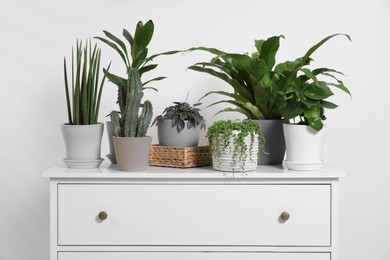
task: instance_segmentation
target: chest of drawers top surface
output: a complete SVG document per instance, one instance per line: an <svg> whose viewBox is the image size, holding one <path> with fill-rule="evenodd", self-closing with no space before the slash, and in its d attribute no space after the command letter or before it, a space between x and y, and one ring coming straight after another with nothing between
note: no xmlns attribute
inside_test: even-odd
<svg viewBox="0 0 390 260"><path fill-rule="evenodd" d="M124 172L118 171L115 165L104 164L100 168L92 169L71 169L61 164L61 165L51 168L44 172L42 176L52 178L66 178L79 179L88 178L111 179L196 179L217 179L221 180L226 179L244 179L248 180L253 179L321 179L338 178L346 176L344 172L330 166L327 166L318 171L290 171L282 165L268 166L259 165L255 171L243 173L239 172L234 173L228 172L222 172L214 170L211 166L207 167L200 167L184 169L177 168L157 167L149 166L146 171L132 172Z"/></svg>

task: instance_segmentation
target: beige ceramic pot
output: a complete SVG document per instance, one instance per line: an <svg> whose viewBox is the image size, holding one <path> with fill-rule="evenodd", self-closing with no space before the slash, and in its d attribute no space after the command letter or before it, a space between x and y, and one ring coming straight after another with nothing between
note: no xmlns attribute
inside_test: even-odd
<svg viewBox="0 0 390 260"><path fill-rule="evenodd" d="M147 169L151 144L152 142L152 137L117 137L113 136L116 159L119 171L143 171Z"/></svg>

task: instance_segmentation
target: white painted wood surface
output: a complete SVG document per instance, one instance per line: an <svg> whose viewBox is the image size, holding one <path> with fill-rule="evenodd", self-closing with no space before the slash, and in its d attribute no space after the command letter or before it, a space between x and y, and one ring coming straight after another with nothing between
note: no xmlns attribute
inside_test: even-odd
<svg viewBox="0 0 390 260"><path fill-rule="evenodd" d="M214 171L210 167L194 168L188 170L154 167L149 167L148 172L130 173L119 172L114 169L104 168L93 170L70 170L63 167L55 167L45 172L44 176L50 178L51 224L51 260L109 259L160 260L176 259L203 260L253 260L338 260L338 221L338 178L345 174L341 171L332 169L309 173L291 172L279 167L260 167L253 173L229 175ZM288 211L292 217L284 223L278 221L282 211ZM103 210L108 213L108 218L102 222L97 222L97 214Z"/></svg>
<svg viewBox="0 0 390 260"><path fill-rule="evenodd" d="M58 260L130 260L151 260L149 259L158 260L330 260L330 253L246 253L216 252L142 252L70 252L60 252L59 255Z"/></svg>

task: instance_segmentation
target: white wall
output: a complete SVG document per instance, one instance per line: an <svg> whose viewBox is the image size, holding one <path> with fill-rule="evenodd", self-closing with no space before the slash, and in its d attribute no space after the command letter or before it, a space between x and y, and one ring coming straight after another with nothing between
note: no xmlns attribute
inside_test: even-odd
<svg viewBox="0 0 390 260"><path fill-rule="evenodd" d="M49 260L49 201L48 180L41 177L42 171L60 162L64 155L64 148L59 126L67 119L63 83L63 56L70 57L71 47L76 40L101 35L103 29L119 35L124 27L133 32L136 21L153 19L156 25L154 38L150 47L152 53L200 45L216 47L229 51L243 52L254 50L253 39L283 34L287 37L282 43L278 61L290 59L303 54L312 45L327 35L337 32L344 32L352 35L353 43L341 38L333 39L313 56L318 65L334 67L346 73L345 83L353 92L353 100L340 93L335 99L341 108L328 113L329 130L325 155L328 162L346 170L349 176L341 181L341 217L340 222L341 260L390 260L390 173L387 167L389 139L385 134L389 131L388 98L390 94L388 81L390 53L390 2L386 0L339 1L289 0L258 1L242 0L204 0L188 1L180 0L150 1L114 0L110 1L76 0L18 0L12 1L0 0L0 108L2 121L0 139L0 260L26 259ZM194 102L208 89L229 89L223 83L206 75L186 70L188 65L211 57L201 53L192 53L183 57L179 56L165 57L158 60L159 67L155 75L166 75L168 79L155 85L161 91L147 95L153 102L156 115L173 101L185 99L186 94L190 89L190 101ZM106 83L101 111L101 121L105 121L104 115L115 109L116 86ZM113 71L123 73L123 67L115 52L101 43L105 64L113 60ZM214 109L208 109L203 112L209 121L230 117L241 117L233 114L212 118ZM103 156L108 153L107 141L104 135L102 152ZM149 133L156 138L156 130L152 128ZM215 96L207 102L220 98Z"/></svg>

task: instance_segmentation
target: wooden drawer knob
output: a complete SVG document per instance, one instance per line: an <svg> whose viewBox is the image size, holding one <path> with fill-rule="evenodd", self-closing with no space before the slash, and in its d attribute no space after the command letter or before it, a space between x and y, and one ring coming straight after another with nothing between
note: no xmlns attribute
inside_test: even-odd
<svg viewBox="0 0 390 260"><path fill-rule="evenodd" d="M103 211L101 211L98 215L99 220L103 221L107 219L108 215L107 212Z"/></svg>
<svg viewBox="0 0 390 260"><path fill-rule="evenodd" d="M290 218L290 214L287 212L282 212L280 216L280 218L282 221L286 221Z"/></svg>

